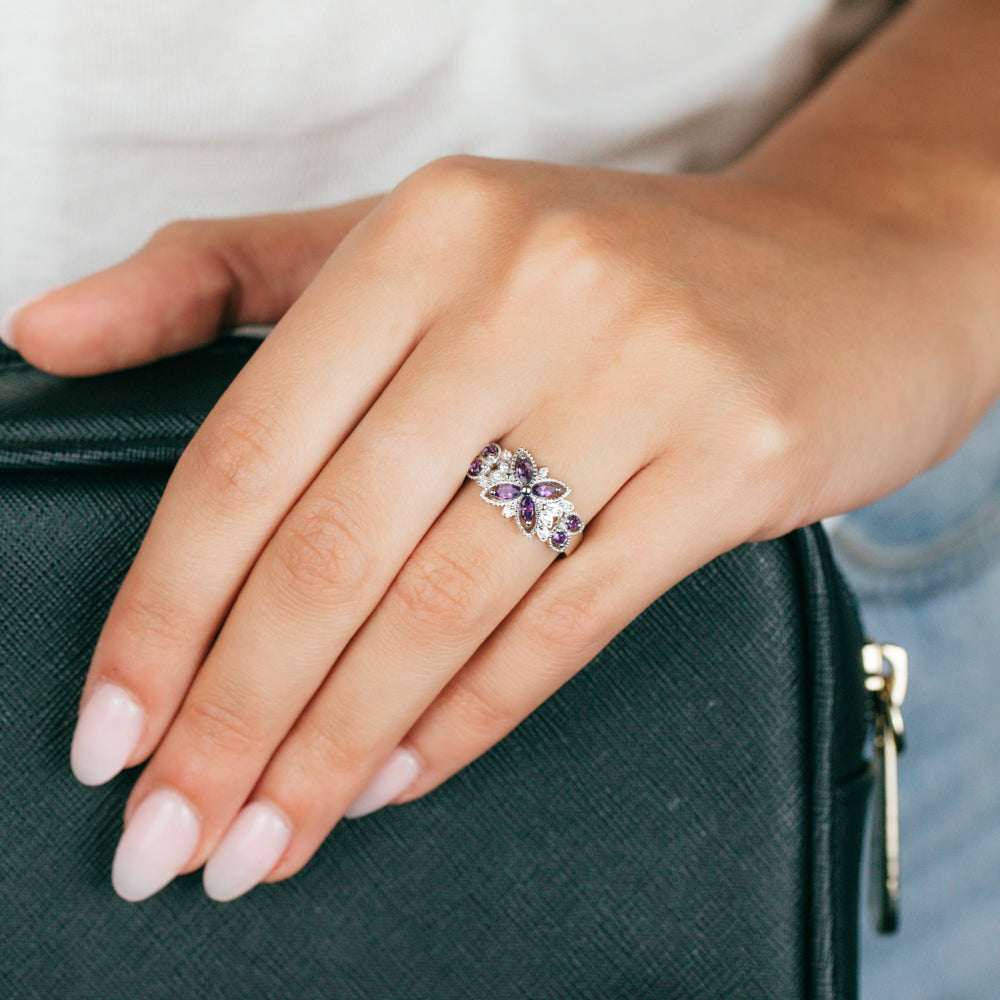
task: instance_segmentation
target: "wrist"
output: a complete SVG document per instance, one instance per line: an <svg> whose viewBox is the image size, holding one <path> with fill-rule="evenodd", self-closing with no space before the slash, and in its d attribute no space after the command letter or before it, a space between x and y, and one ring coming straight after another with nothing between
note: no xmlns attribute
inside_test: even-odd
<svg viewBox="0 0 1000 1000"><path fill-rule="evenodd" d="M808 127L783 130L763 142L726 171L733 179L783 192L842 217L926 246L932 252L961 253L995 269L1000 265L1000 163L978 151L944 145L922 136L909 136L892 130L836 126L818 129L811 121Z"/></svg>
<svg viewBox="0 0 1000 1000"><path fill-rule="evenodd" d="M813 95L775 127L734 169L807 194L819 204L828 203L838 213L854 214L927 241L986 256L995 268L1000 245L1000 121L996 113L1000 27L994 0L909 0L873 37L829 76Z"/></svg>

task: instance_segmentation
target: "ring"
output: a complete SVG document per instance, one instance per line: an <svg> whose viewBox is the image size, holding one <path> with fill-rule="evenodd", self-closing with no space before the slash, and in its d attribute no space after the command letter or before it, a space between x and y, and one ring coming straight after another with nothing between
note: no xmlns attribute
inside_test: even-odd
<svg viewBox="0 0 1000 1000"><path fill-rule="evenodd" d="M583 532L584 522L574 511L574 505L566 499L571 491L565 483L549 477L547 467L539 467L531 455L523 447L512 453L493 441L485 447L469 466L467 476L482 486L481 497L490 504L501 507L504 517L515 519L521 532L527 537L534 535L548 544L554 552L563 553L572 537Z"/></svg>

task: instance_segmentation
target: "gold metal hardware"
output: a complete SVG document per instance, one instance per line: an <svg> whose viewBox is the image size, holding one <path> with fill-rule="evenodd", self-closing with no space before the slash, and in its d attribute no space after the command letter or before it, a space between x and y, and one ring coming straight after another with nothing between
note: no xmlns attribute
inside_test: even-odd
<svg viewBox="0 0 1000 1000"><path fill-rule="evenodd" d="M900 830L898 784L898 755L904 751L905 729L901 710L908 682L908 661L905 649L896 645L869 643L862 648L862 661L866 677L865 684L873 699L875 722L874 748L875 796L872 832L870 903L876 930L885 935L898 929L900 901Z"/></svg>

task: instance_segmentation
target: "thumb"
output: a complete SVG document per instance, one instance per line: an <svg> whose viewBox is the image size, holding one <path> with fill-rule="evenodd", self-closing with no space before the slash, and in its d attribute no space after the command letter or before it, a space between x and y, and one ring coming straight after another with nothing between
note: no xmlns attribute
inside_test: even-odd
<svg viewBox="0 0 1000 1000"><path fill-rule="evenodd" d="M31 364L60 375L89 375L138 365L208 343L223 329L238 324L274 324L300 295L345 236L381 200L375 197L320 210L225 219L173 222L160 230L136 254L115 266L48 293L22 306L6 322L1 336Z"/></svg>

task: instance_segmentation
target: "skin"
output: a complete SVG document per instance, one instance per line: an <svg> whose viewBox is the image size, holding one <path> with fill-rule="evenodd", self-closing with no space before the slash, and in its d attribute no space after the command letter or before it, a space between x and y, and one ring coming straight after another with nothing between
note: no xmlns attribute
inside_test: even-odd
<svg viewBox="0 0 1000 1000"><path fill-rule="evenodd" d="M993 2L926 0L909 4L896 21L736 165L708 177L658 176L456 156L427 165L385 196L308 213L170 224L127 262L35 301L14 319L17 348L38 367L76 376L137 364L207 342L229 323L278 323L186 450L104 627L82 698L107 679L132 692L148 715L132 766L145 762L125 817L155 788L179 790L202 817L201 839L185 870L201 867L246 802L267 800L288 818L294 835L267 880L285 879L301 868L396 746L415 749L423 771L396 803L423 796L488 749L570 678L651 601L716 554L876 500L942 459L960 443L1000 391L1000 8ZM490 440L526 448L564 482L588 526L565 559L518 532L462 481L471 458Z"/></svg>

